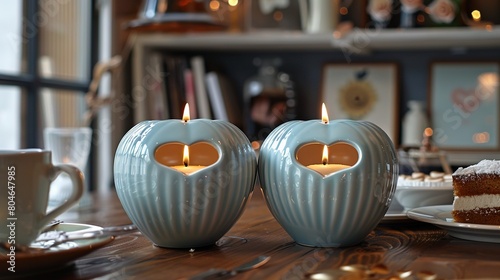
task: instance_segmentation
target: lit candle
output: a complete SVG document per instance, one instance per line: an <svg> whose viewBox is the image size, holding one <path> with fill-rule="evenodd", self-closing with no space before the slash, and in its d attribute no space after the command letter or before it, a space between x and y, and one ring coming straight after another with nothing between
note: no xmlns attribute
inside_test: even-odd
<svg viewBox="0 0 500 280"><path fill-rule="evenodd" d="M179 171L187 175L189 175L206 167L207 166L201 165L190 165L189 162L189 147L188 145L184 145L183 153L182 158L183 165L176 165L170 166L170 167ZM190 105L186 104L183 113L182 121L186 123L190 121L190 117L189 106Z"/></svg>
<svg viewBox="0 0 500 280"><path fill-rule="evenodd" d="M324 144L322 155L322 163L320 164L313 164L306 166L309 168L325 176L332 173L351 167L352 166L341 164L329 164L328 161L329 156L328 153L328 147ZM329 119L326 107L324 103L322 105L322 123L327 124L329 123Z"/></svg>
<svg viewBox="0 0 500 280"><path fill-rule="evenodd" d="M306 121L294 120L286 122L273 129L267 136L260 149L258 165L260 185L270 211L287 233L300 245L315 247L343 247L358 244L377 226L386 213L396 189L399 167L397 152L391 139L379 126L367 121L358 121L345 119L329 120L324 106L321 118ZM352 220L361 221L358 223L345 223Z"/></svg>
<svg viewBox="0 0 500 280"><path fill-rule="evenodd" d="M309 168L316 171L324 176L326 176L329 174L345 169L349 168L352 166L341 164L329 164L328 161L328 149L326 145L324 145L322 156L322 163L320 164L313 164L306 166Z"/></svg>
<svg viewBox="0 0 500 280"><path fill-rule="evenodd" d="M141 232L158 247L178 248L195 248L211 246L224 236L241 215L247 202L251 197L257 177L257 158L248 138L241 129L227 121L191 117L187 103L182 118L162 120L149 120L138 123L124 135L115 152L114 171L117 192L123 207L134 224L138 225ZM203 216L199 211L209 213ZM167 213L162 216L157 213Z"/></svg>
<svg viewBox="0 0 500 280"><path fill-rule="evenodd" d="M193 166L194 165L189 165L189 147L186 145L184 145L183 156L183 165L170 166L173 168L185 174L189 175L206 167L206 166L197 165Z"/></svg>

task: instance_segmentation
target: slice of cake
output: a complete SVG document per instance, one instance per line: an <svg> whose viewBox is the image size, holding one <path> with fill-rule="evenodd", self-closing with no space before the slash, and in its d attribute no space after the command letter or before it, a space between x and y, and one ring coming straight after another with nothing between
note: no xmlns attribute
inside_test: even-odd
<svg viewBox="0 0 500 280"><path fill-rule="evenodd" d="M454 194L454 199L452 215L456 222L495 225L500 225L500 161L492 160L481 160L478 164L472 165L466 168L458 168L452 175Z"/></svg>

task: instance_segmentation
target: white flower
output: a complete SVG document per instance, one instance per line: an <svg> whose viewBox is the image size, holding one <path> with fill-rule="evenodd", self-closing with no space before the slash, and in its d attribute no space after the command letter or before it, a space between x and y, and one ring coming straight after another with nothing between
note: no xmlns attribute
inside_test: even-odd
<svg viewBox="0 0 500 280"><path fill-rule="evenodd" d="M377 21L382 22L390 20L392 11L392 5L393 1L391 0L370 0L369 4L367 8L367 12L369 13L373 20Z"/></svg>
<svg viewBox="0 0 500 280"><path fill-rule="evenodd" d="M428 10L428 12L432 20L437 23L451 23L454 19L456 15L456 11L455 10L456 8L454 4L451 0L435 0L429 5Z"/></svg>

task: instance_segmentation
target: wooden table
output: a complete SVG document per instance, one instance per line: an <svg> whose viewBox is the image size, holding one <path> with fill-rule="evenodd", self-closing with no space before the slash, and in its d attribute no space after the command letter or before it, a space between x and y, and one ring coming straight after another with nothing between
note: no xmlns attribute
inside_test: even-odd
<svg viewBox="0 0 500 280"><path fill-rule="evenodd" d="M439 279L475 278L500 277L500 244L477 242L458 239L450 236L444 231L432 225L410 220L393 223L381 223L360 245L344 248L317 248L307 247L296 244L271 215L262 196L260 189L256 189L242 216L231 230L226 235L221 245L192 250L186 249L169 249L156 247L146 238L137 232L119 236L109 244L77 260L69 267L50 273L51 279L88 279L98 277L106 279L174 279L190 276L214 267L231 268L261 255L271 255L270 261L260 268L239 274L236 279L304 279L308 273L329 269L337 269L343 265L363 264L370 267L383 263L393 273L400 271L425 271L436 274ZM102 226L122 225L130 223L115 193L111 191L109 195L94 195L94 206L92 210L80 213L72 222L86 223Z"/></svg>

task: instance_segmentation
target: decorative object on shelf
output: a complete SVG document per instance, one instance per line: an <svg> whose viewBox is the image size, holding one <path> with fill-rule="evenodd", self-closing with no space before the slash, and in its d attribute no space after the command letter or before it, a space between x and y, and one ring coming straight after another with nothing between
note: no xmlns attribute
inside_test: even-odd
<svg viewBox="0 0 500 280"><path fill-rule="evenodd" d="M296 101L295 96L294 83L288 74L277 70L280 67L282 62L280 58L268 59L255 58L254 64L259 67L257 75L249 78L245 81L244 88L244 108L245 130L246 134L253 140L263 140L275 127L284 122L295 119L296 115Z"/></svg>
<svg viewBox="0 0 500 280"><path fill-rule="evenodd" d="M421 143L423 135L422 132L429 126L429 122L425 110L423 102L415 100L410 100L407 104L409 109L407 113L403 116L402 131L402 146L419 146Z"/></svg>
<svg viewBox="0 0 500 280"><path fill-rule="evenodd" d="M229 32L239 32L243 31L244 27L244 21L245 17L244 12L243 1L225 0L205 0L208 1L209 11L212 14L222 23L228 27L227 30Z"/></svg>
<svg viewBox="0 0 500 280"><path fill-rule="evenodd" d="M429 173L432 171L442 171L447 174L453 174L447 158L447 154L445 151L441 151L434 143L432 139L434 132L432 128L428 127L423 130L421 145L418 149L415 148L411 148L406 151L402 149L399 152L401 169L403 174L409 174L413 172L422 172ZM408 167L406 171L405 165Z"/></svg>
<svg viewBox="0 0 500 280"><path fill-rule="evenodd" d="M376 28L385 28L389 27L389 23L393 17L393 0L369 0L367 8L367 13L369 14L372 21L372 25Z"/></svg>
<svg viewBox="0 0 500 280"><path fill-rule="evenodd" d="M402 149L399 152L400 166L401 164L400 174L410 174L413 172L422 172L429 173L432 171L442 171L447 174L451 174L452 172L448 159L447 152L439 150L432 140L434 132L429 126L423 130L423 138L419 149L411 148L406 151Z"/></svg>
<svg viewBox="0 0 500 280"><path fill-rule="evenodd" d="M430 90L429 94L431 107L430 115L434 133L434 141L439 148L449 150L483 150L498 151L500 147L499 132L500 134L498 83L500 70L498 62L436 62L431 65Z"/></svg>
<svg viewBox="0 0 500 280"><path fill-rule="evenodd" d="M428 0L426 6L425 11L429 18L425 21L427 26L445 27L448 26L458 26L463 25L461 18L461 14L462 0Z"/></svg>
<svg viewBox="0 0 500 280"><path fill-rule="evenodd" d="M398 78L398 69L397 64L391 63L351 63L347 64L339 63L329 63L323 67L321 91L321 98L331 110L332 118L337 119L345 118L350 119L371 121L381 127L391 138L396 144L398 137L398 101L399 97L397 84Z"/></svg>
<svg viewBox="0 0 500 280"><path fill-rule="evenodd" d="M254 0L252 1L244 1L246 14L246 30L249 31L282 30L302 30L299 1L283 0Z"/></svg>
<svg viewBox="0 0 500 280"><path fill-rule="evenodd" d="M500 25L500 17L498 16L500 13L500 1L482 0L470 0L464 2L462 13L462 17L467 26L475 26Z"/></svg>
<svg viewBox="0 0 500 280"><path fill-rule="evenodd" d="M136 31L155 31L174 32L197 31L212 31L225 29L226 27L218 18L215 14L209 11L207 1L203 0L187 0L183 1L173 0L143 0L141 8L138 15L138 18L129 22L126 27Z"/></svg>
<svg viewBox="0 0 500 280"><path fill-rule="evenodd" d="M492 22L484 20L479 10L473 10L470 14L470 19L467 15L465 11L462 12L462 19L465 25L475 28L479 28L489 30L493 29Z"/></svg>
<svg viewBox="0 0 500 280"><path fill-rule="evenodd" d="M400 27L405 28L412 28L416 27L421 26L424 20L423 12L424 8L423 0L400 0L401 5L400 18Z"/></svg>
<svg viewBox="0 0 500 280"><path fill-rule="evenodd" d="M322 119L305 121L289 121L274 129L264 141L260 151L258 167L260 180L264 195L270 210L280 224L295 241L301 245L317 247L340 247L358 244L373 230L384 216L388 209L395 191L398 177L398 162L395 148L387 134L380 128L371 122L346 120L329 121L324 104Z"/></svg>
<svg viewBox="0 0 500 280"><path fill-rule="evenodd" d="M367 6L366 1L368 0L340 0L338 5L339 9L339 24L345 24L349 23L354 27L365 28L367 21L367 14L366 10Z"/></svg>
<svg viewBox="0 0 500 280"><path fill-rule="evenodd" d="M114 173L117 194L127 214L142 233L158 246L176 248L192 248L212 245L230 229L241 215L247 202L252 194L257 172L257 163L256 156L246 135L234 125L228 122L217 120L200 119L190 120L188 105L182 120L146 121L137 124L122 138L115 154Z"/></svg>
<svg viewBox="0 0 500 280"><path fill-rule="evenodd" d="M307 33L332 33L338 23L339 19L339 0L299 0L300 6L301 18L302 26L302 30Z"/></svg>

